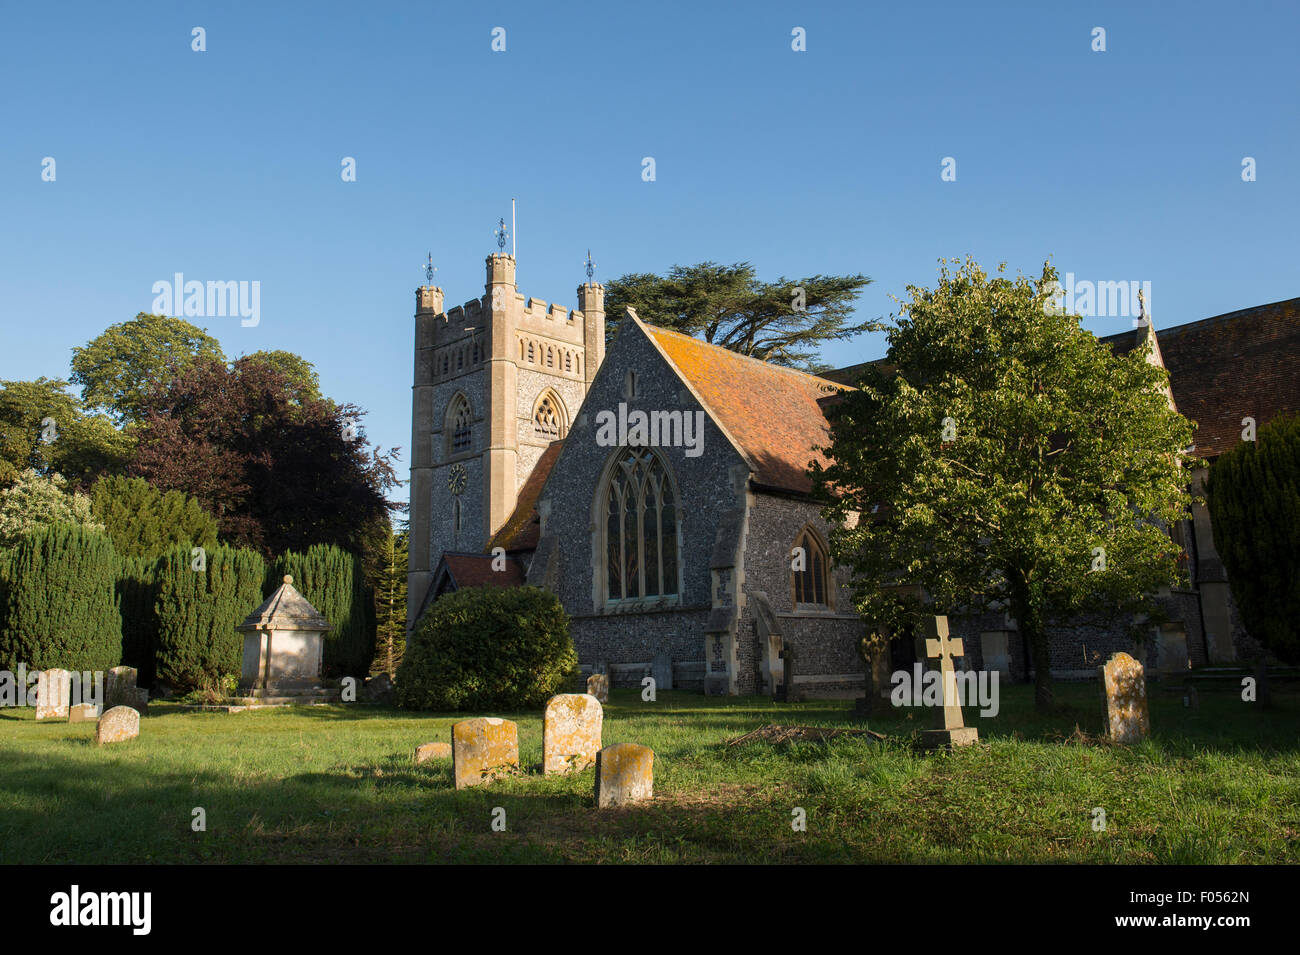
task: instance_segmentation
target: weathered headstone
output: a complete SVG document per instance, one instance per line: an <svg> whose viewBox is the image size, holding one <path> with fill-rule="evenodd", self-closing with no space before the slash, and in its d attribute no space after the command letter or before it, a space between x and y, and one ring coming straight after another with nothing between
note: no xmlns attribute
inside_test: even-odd
<svg viewBox="0 0 1300 955"><path fill-rule="evenodd" d="M415 753L415 762L418 764L429 760L451 758L452 754L452 746L446 743L432 742L417 746Z"/></svg>
<svg viewBox="0 0 1300 955"><path fill-rule="evenodd" d="M984 671L998 671L1005 680L1010 678L1009 632L1004 630L981 632L981 647Z"/></svg>
<svg viewBox="0 0 1300 955"><path fill-rule="evenodd" d="M1127 653L1119 652L1112 655L1105 665L1098 670L1103 689L1104 714L1108 737L1115 742L1124 743L1137 742L1149 736L1150 731L1145 678L1142 664Z"/></svg>
<svg viewBox="0 0 1300 955"><path fill-rule="evenodd" d="M978 731L973 727L965 727L956 682L953 658L964 656L964 644L960 638L953 639L949 637L948 621L946 616L931 616L923 622L925 641L925 652L927 656L938 660L943 705L940 712L939 728L925 731L923 735L923 743L928 748L948 748L973 744L978 740Z"/></svg>
<svg viewBox="0 0 1300 955"><path fill-rule="evenodd" d="M653 798L653 772L654 752L649 747L631 743L613 744L599 751L596 758L595 793L597 808L603 808L629 805Z"/></svg>
<svg viewBox="0 0 1300 955"><path fill-rule="evenodd" d="M608 703L609 683L609 678L607 674L603 673L596 673L587 678L587 694L593 696L602 704Z"/></svg>
<svg viewBox="0 0 1300 955"><path fill-rule="evenodd" d="M495 776L518 769L517 725L511 721L490 717L472 719L458 722L451 727L451 744L456 789L485 784Z"/></svg>
<svg viewBox="0 0 1300 955"><path fill-rule="evenodd" d="M797 652L794 646L784 643L779 655L782 662L782 682L776 695L776 701L790 703L799 702L799 694L795 684Z"/></svg>
<svg viewBox="0 0 1300 955"><path fill-rule="evenodd" d="M561 694L552 697L545 706L543 732L543 774L560 774L580 771L593 764L601 748L603 709L597 698L590 694Z"/></svg>
<svg viewBox="0 0 1300 955"><path fill-rule="evenodd" d="M82 703L70 707L68 719L69 723L97 722L101 714L101 708L95 704L89 703Z"/></svg>
<svg viewBox="0 0 1300 955"><path fill-rule="evenodd" d="M51 719L68 720L71 692L71 672L61 669L50 669L41 672L38 677L36 711L35 717L38 721Z"/></svg>
<svg viewBox="0 0 1300 955"><path fill-rule="evenodd" d="M99 745L119 742L138 737L140 722L140 714L129 706L118 706L110 709L101 716L98 722L96 738Z"/></svg>
<svg viewBox="0 0 1300 955"><path fill-rule="evenodd" d="M651 676L655 682L656 692L673 689L672 663L670 655L666 653L660 653L654 657L651 666Z"/></svg>
<svg viewBox="0 0 1300 955"><path fill-rule="evenodd" d="M124 666L109 668L105 675L104 692L104 705L108 708L117 705L126 703L132 692L137 689L138 672L136 668Z"/></svg>
<svg viewBox="0 0 1300 955"><path fill-rule="evenodd" d="M1190 666L1185 625L1180 622L1163 625L1159 630L1156 651L1156 667L1160 679L1180 679L1186 676Z"/></svg>

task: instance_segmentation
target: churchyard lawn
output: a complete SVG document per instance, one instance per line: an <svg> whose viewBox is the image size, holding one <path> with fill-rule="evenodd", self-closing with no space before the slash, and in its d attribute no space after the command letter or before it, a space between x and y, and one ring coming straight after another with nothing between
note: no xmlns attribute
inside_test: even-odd
<svg viewBox="0 0 1300 955"><path fill-rule="evenodd" d="M450 759L414 764L417 744L448 740L453 718L360 706L334 706L236 713L185 712L153 702L138 739L97 749L94 724L34 723L32 710L0 709L0 863L705 862L814 863L921 862L1300 863L1300 687L1276 682L1272 712L1240 701L1239 688L1200 684L1200 708L1184 709L1181 695L1150 687L1152 738L1128 748L1103 742L1097 684L1056 684L1060 712L1045 720L1033 711L1032 686L1002 687L1001 713L989 720L966 708L965 724L979 728L980 744L949 754L921 754L909 745L913 733L929 726L930 711L902 709L862 723L845 700L776 705L766 698L712 699L677 691L643 703L639 692L615 690L605 711L604 743L637 742L654 748L654 801L643 806L599 811L592 806L593 771L542 778L542 711L494 714L518 721L522 776L455 792ZM881 745L856 736L815 743L725 743L766 723L872 729L890 737ZM505 809L505 832L490 828L496 807ZM805 810L807 831L794 831L795 809ZM197 808L203 810L207 831L194 831ZM1105 830L1097 831L1097 807L1105 810Z"/></svg>

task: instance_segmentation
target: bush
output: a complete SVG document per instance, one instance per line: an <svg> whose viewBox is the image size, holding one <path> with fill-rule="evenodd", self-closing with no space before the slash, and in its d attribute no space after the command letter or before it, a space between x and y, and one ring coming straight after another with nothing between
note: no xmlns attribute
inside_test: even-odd
<svg viewBox="0 0 1300 955"><path fill-rule="evenodd" d="M234 629L262 603L266 564L256 551L219 546L206 552L206 571L192 570L191 548L181 544L160 558L157 567L157 676L183 689L222 691L240 674L243 636Z"/></svg>
<svg viewBox="0 0 1300 955"><path fill-rule="evenodd" d="M555 595L534 587L514 588L467 588L439 597L422 618L408 646L396 679L397 702L403 707L444 711L465 710L508 710L540 707L555 693L578 660L569 633L569 619Z"/></svg>
<svg viewBox="0 0 1300 955"><path fill-rule="evenodd" d="M54 524L31 531L7 554L3 600L0 604L0 668L14 671L20 661L30 670L57 668L81 671L104 670L119 664L122 657L122 627L115 589L119 558L105 535L73 524Z"/></svg>
<svg viewBox="0 0 1300 955"><path fill-rule="evenodd" d="M322 666L326 676L352 676L362 679L368 675L375 650L375 629L372 596L365 583L361 559L333 545L316 544L303 553L288 551L278 559L267 583L267 594L279 586L285 574L292 575L294 587L327 619L334 629L325 635Z"/></svg>
<svg viewBox="0 0 1300 955"><path fill-rule="evenodd" d="M217 545L217 520L204 510L197 500L178 490L163 492L142 479L117 476L100 478L91 491L91 513L95 521L101 522L119 553L125 556L155 558L165 553L173 546L181 544L211 548Z"/></svg>

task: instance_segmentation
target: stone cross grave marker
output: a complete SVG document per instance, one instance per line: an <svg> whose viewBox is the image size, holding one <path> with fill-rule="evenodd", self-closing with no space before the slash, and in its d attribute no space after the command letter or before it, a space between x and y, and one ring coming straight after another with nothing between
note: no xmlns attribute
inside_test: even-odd
<svg viewBox="0 0 1300 955"><path fill-rule="evenodd" d="M1125 652L1116 652L1099 671L1103 689L1104 715L1108 738L1116 742L1123 743L1137 742L1148 737L1150 729L1144 669L1140 662Z"/></svg>
<svg viewBox="0 0 1300 955"><path fill-rule="evenodd" d="M974 744L978 738L978 731L973 727L965 728L956 681L953 659L964 655L964 644L960 638L950 638L947 616L931 616L923 622L926 656L937 659L941 684L943 704L939 719L939 728L925 731L923 738L927 748L946 748Z"/></svg>
<svg viewBox="0 0 1300 955"><path fill-rule="evenodd" d="M591 694L559 694L551 698L545 706L543 732L543 774L561 774L580 771L592 765L601 749L603 710L599 701Z"/></svg>
<svg viewBox="0 0 1300 955"><path fill-rule="evenodd" d="M455 788L460 789L485 784L497 775L517 770L518 762L517 725L512 721L490 717L466 720L455 723L451 729L451 742Z"/></svg>

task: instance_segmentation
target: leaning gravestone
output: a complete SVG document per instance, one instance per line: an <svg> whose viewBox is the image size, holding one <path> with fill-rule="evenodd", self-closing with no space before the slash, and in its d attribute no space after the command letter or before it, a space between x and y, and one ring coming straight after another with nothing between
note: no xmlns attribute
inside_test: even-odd
<svg viewBox="0 0 1300 955"><path fill-rule="evenodd" d="M68 723L97 722L101 714L101 708L93 703L83 703L71 706L68 718Z"/></svg>
<svg viewBox="0 0 1300 955"><path fill-rule="evenodd" d="M964 641L960 638L950 638L947 616L934 616L924 619L925 651L928 657L939 659L938 671L942 694L942 708L938 713L938 727L923 732L923 746L934 749L970 745L978 741L978 730L973 727L965 727L953 664L954 657L964 657Z"/></svg>
<svg viewBox="0 0 1300 955"><path fill-rule="evenodd" d="M581 771L594 763L601 748L603 709L596 697L590 694L561 694L552 697L545 706L543 733L543 774L559 774Z"/></svg>
<svg viewBox="0 0 1300 955"><path fill-rule="evenodd" d="M452 754L452 747L446 743L432 742L417 746L415 753L415 762L419 764L429 760L450 758Z"/></svg>
<svg viewBox="0 0 1300 955"><path fill-rule="evenodd" d="M116 706L109 710L98 720L96 739L99 745L119 742L138 737L139 733L140 715L135 709L127 706Z"/></svg>
<svg viewBox="0 0 1300 955"><path fill-rule="evenodd" d="M655 682L656 692L673 689L672 664L670 655L666 653L660 653L654 657L651 666L651 675Z"/></svg>
<svg viewBox="0 0 1300 955"><path fill-rule="evenodd" d="M36 711L35 717L37 721L52 719L67 720L69 716L69 709L71 693L71 672L60 669L43 670L38 676Z"/></svg>
<svg viewBox="0 0 1300 955"><path fill-rule="evenodd" d="M597 808L606 808L628 805L653 798L653 773L654 751L646 746L629 743L613 744L599 751L596 758L595 791Z"/></svg>
<svg viewBox="0 0 1300 955"><path fill-rule="evenodd" d="M451 746L456 790L484 784L496 776L518 769L517 727L514 722L497 718L476 718L455 723L451 730Z"/></svg>
<svg viewBox="0 0 1300 955"><path fill-rule="evenodd" d="M609 676L605 673L597 673L587 678L587 694L593 696L602 704L608 703L609 683Z"/></svg>
<svg viewBox="0 0 1300 955"><path fill-rule="evenodd" d="M1099 671L1103 689L1104 714L1108 738L1119 743L1137 742L1148 737L1150 732L1145 676L1142 664L1127 653L1117 651Z"/></svg>

